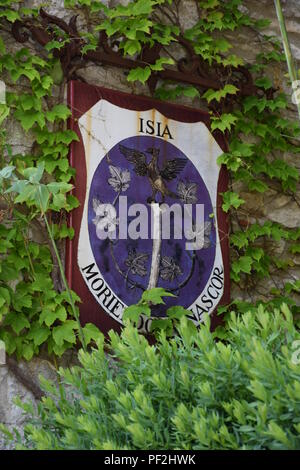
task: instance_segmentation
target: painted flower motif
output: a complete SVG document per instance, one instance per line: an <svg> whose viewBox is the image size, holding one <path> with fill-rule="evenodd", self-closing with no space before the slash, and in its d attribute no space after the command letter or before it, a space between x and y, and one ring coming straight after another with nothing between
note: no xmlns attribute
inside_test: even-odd
<svg viewBox="0 0 300 470"><path fill-rule="evenodd" d="M144 277L147 273L147 269L145 265L148 261L149 255L145 253L138 253L135 248L129 250L128 256L126 260L125 261L125 265L128 267L132 274L137 275Z"/></svg>
<svg viewBox="0 0 300 470"><path fill-rule="evenodd" d="M114 191L119 192L124 192L128 189L130 185L131 177L129 170L120 168L112 165L109 165L109 169L111 176L108 180L108 183L113 187Z"/></svg>
<svg viewBox="0 0 300 470"><path fill-rule="evenodd" d="M115 231L117 226L119 222L115 215L116 214L111 204L102 203L102 202L96 199L93 199L93 207L96 217L92 220L96 228L96 234L99 239L105 238L103 233L111 233Z"/></svg>
<svg viewBox="0 0 300 470"><path fill-rule="evenodd" d="M181 201L186 204L192 204L197 202L197 184L192 182L188 183L190 182L184 183L183 181L179 181L177 187L177 193Z"/></svg>
<svg viewBox="0 0 300 470"><path fill-rule="evenodd" d="M160 277L164 280L168 281L172 281L182 274L182 271L179 265L175 262L174 258L167 256L163 256L161 260L160 275Z"/></svg>
<svg viewBox="0 0 300 470"><path fill-rule="evenodd" d="M192 241L204 239L203 245L201 249L210 248L211 244L210 236L212 228L212 223L211 221L207 221L203 223L205 224L197 225L193 225L193 229L189 231L188 232L186 238Z"/></svg>

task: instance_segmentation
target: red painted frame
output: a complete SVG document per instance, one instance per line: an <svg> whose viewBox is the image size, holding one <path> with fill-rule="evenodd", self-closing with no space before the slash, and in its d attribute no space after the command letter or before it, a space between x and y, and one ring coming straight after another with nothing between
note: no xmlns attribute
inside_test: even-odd
<svg viewBox="0 0 300 470"><path fill-rule="evenodd" d="M73 240L68 240L66 247L66 275L70 286L80 297L83 301L80 307L80 316L82 324L90 322L96 324L105 335L111 329L120 331L121 325L110 317L95 300L85 283L77 265L77 250L82 214L86 191L86 172L84 148L78 124L78 119L102 98L120 107L132 110L143 111L154 108L167 117L178 121L191 123L202 121L210 130L210 118L207 112L179 105L171 104L147 97L134 95L95 86L76 81L70 81L68 87L68 103L73 113L68 126L78 134L80 141L71 143L70 156L70 165L76 169L73 194L79 199L80 206L69 214L69 226L74 227L75 235ZM220 194L228 189L228 171L222 166L219 177L218 184L217 213L219 229L219 235L224 265L224 292L219 305L229 304L230 298L229 257L228 224L227 216L221 208L222 202ZM214 137L222 149L227 151L226 142L223 136L220 134ZM213 328L222 321L213 313L211 318Z"/></svg>

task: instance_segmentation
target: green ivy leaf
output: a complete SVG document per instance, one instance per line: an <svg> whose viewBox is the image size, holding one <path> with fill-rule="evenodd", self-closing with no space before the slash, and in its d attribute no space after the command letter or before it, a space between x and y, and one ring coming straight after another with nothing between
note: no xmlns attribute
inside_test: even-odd
<svg viewBox="0 0 300 470"><path fill-rule="evenodd" d="M64 291L60 293L60 299L63 300L69 304L71 304L71 302L69 297L69 293L66 291ZM71 296L74 303L77 302L81 302L81 300L79 296L73 291L71 291Z"/></svg>
<svg viewBox="0 0 300 470"><path fill-rule="evenodd" d="M254 26L259 29L264 29L271 25L271 20L267 19L262 19L264 18L257 20L255 20L255 22Z"/></svg>
<svg viewBox="0 0 300 470"><path fill-rule="evenodd" d="M0 103L0 126L4 121L4 120L8 117L10 113L10 109L6 104Z"/></svg>
<svg viewBox="0 0 300 470"><path fill-rule="evenodd" d="M124 53L129 55L132 56L136 54L141 52L141 45L139 41L137 40L130 40L128 39L125 43L123 47L124 49Z"/></svg>
<svg viewBox="0 0 300 470"><path fill-rule="evenodd" d="M27 337L28 339L32 339L35 346L37 347L44 343L49 337L51 333L49 329L49 328L46 327L39 324L39 322L35 322L35 323L31 325L30 331L28 332Z"/></svg>
<svg viewBox="0 0 300 470"><path fill-rule="evenodd" d="M151 316L151 310L149 306L145 304L141 304L136 305L132 305L128 307L124 310L123 317L124 322L128 319L133 322L137 323L140 317L140 315L145 315L149 317Z"/></svg>
<svg viewBox="0 0 300 470"><path fill-rule="evenodd" d="M22 107L24 111L28 111L32 109L36 110L37 111L41 111L41 103L39 99L30 94L22 94L19 98L21 106Z"/></svg>
<svg viewBox="0 0 300 470"><path fill-rule="evenodd" d="M132 4L132 14L133 16L148 15L152 12L154 4L153 0L137 0L136 2Z"/></svg>
<svg viewBox="0 0 300 470"><path fill-rule="evenodd" d="M0 36L0 53L1 55L6 53L6 49L5 44L2 38Z"/></svg>
<svg viewBox="0 0 300 470"><path fill-rule="evenodd" d="M191 86L187 87L183 87L182 91L184 96L191 98L201 97L199 92L195 87Z"/></svg>
<svg viewBox="0 0 300 470"><path fill-rule="evenodd" d="M211 127L212 131L218 129L222 132L224 132L227 130L231 130L231 128L237 120L237 117L230 113L223 113L219 118L215 117L210 118L212 119Z"/></svg>
<svg viewBox="0 0 300 470"><path fill-rule="evenodd" d="M8 289L4 287L0 287L0 309L4 304L9 305L10 303L11 298L9 289Z"/></svg>
<svg viewBox="0 0 300 470"><path fill-rule="evenodd" d="M40 207L41 208L41 212L44 214L45 214L48 208L48 204L50 196L49 190L48 189L46 185L39 185L37 189L37 193L38 195L36 202L39 208Z"/></svg>
<svg viewBox="0 0 300 470"><path fill-rule="evenodd" d="M223 208L224 212L228 212L231 207L233 207L236 209L242 205L245 201L239 197L239 195L237 193L229 191L225 192L227 193L223 193L223 199L222 210Z"/></svg>
<svg viewBox="0 0 300 470"><path fill-rule="evenodd" d="M267 77L263 77L256 80L255 83L258 87L263 88L265 90L267 90L271 88L272 86L272 81Z"/></svg>
<svg viewBox="0 0 300 470"><path fill-rule="evenodd" d="M248 186L249 190L252 191L256 191L262 193L268 190L268 185L262 181L257 179L255 180L253 180L249 181Z"/></svg>
<svg viewBox="0 0 300 470"><path fill-rule="evenodd" d="M300 244L293 244L290 248L290 252L293 254L300 254ZM1 291L0 294L1 296Z"/></svg>
<svg viewBox="0 0 300 470"><path fill-rule="evenodd" d="M6 166L0 170L0 178L2 179L6 179L11 178L12 175L15 169L15 166Z"/></svg>
<svg viewBox="0 0 300 470"><path fill-rule="evenodd" d="M43 88L45 89L49 89L49 88L53 82L55 85L59 85L63 82L64 76L64 75L60 61L59 59L55 60L55 61L51 71L51 79L50 83L43 84Z"/></svg>
<svg viewBox="0 0 300 470"><path fill-rule="evenodd" d="M83 330L84 337L87 345L91 343L91 341L95 341L96 342L101 339L103 338L103 334L101 332L96 326L96 325L89 323L88 323L83 327L82 331Z"/></svg>
<svg viewBox="0 0 300 470"><path fill-rule="evenodd" d="M151 332L159 331L165 331L166 335L168 336L172 336L173 332L173 325L171 319L153 319L151 323Z"/></svg>
<svg viewBox="0 0 300 470"><path fill-rule="evenodd" d="M9 314L6 318L6 323L10 324L12 328L17 335L25 328L30 328L30 324L28 320L24 314L19 312L17 313L13 313Z"/></svg>
<svg viewBox="0 0 300 470"><path fill-rule="evenodd" d="M174 64L174 60L170 58L162 57L158 59L157 59L154 65L151 64L150 66L153 71L160 71L164 69L163 65L170 64L170 65Z"/></svg>
<svg viewBox="0 0 300 470"><path fill-rule="evenodd" d="M43 112L34 110L24 111L19 108L15 113L14 115L20 122L23 128L26 132L30 130L35 124L38 124L41 129L45 126L45 117Z"/></svg>
<svg viewBox="0 0 300 470"><path fill-rule="evenodd" d="M191 312L188 310L180 306L175 306L168 308L166 312L167 317L171 319L178 319L178 320L185 316L190 315Z"/></svg>
<svg viewBox="0 0 300 470"><path fill-rule="evenodd" d="M252 96L250 96L246 98L243 103L245 113L246 112L247 113L255 107L259 112L260 113L266 108L267 104L267 100L265 97L261 98L259 98Z"/></svg>
<svg viewBox="0 0 300 470"><path fill-rule="evenodd" d="M208 102L209 103L214 100L218 101L219 102L229 94L235 94L239 91L237 87L231 84L226 84L223 89L215 91L215 90L210 89L205 92L203 96Z"/></svg>
<svg viewBox="0 0 300 470"><path fill-rule="evenodd" d="M9 22L13 23L17 20L20 20L20 16L18 12L14 10L10 9L5 9L0 11L0 18L2 17L6 18Z"/></svg>
<svg viewBox="0 0 300 470"><path fill-rule="evenodd" d="M229 66L236 68L244 65L244 60L241 58L233 54L228 56L221 61L222 65L226 67Z"/></svg>
<svg viewBox="0 0 300 470"><path fill-rule="evenodd" d="M162 288L154 288L144 292L142 295L142 301L151 303L152 305L164 304L163 297L175 297L175 295L169 292Z"/></svg>
<svg viewBox="0 0 300 470"><path fill-rule="evenodd" d="M53 288L53 282L51 278L49 277L48 273L37 273L35 279L31 284L31 287L34 291L39 292L44 292Z"/></svg>
<svg viewBox="0 0 300 470"><path fill-rule="evenodd" d="M51 308L51 306L47 307L47 305L41 312L39 320L40 324L45 323L47 327L50 327L55 321L59 320L64 323L67 318L67 314L66 310L64 306L58 306L58 308Z"/></svg>
<svg viewBox="0 0 300 470"><path fill-rule="evenodd" d="M51 110L46 113L47 120L53 123L56 120L61 120L65 121L67 119L71 116L71 112L69 108L65 105L61 104L59 104L55 106Z"/></svg>
<svg viewBox="0 0 300 470"><path fill-rule="evenodd" d="M28 361L30 361L31 360L33 356L35 351L32 343L23 343L22 348L22 356Z"/></svg>

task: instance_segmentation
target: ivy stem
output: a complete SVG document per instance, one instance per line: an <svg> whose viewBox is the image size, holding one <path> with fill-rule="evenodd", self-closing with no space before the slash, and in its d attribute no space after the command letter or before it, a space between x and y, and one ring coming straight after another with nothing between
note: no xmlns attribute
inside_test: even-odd
<svg viewBox="0 0 300 470"><path fill-rule="evenodd" d="M42 210L42 213L48 233L57 259L64 286L68 294L73 314L78 324L78 331L80 340L84 351L87 351L87 348L82 328L78 314L72 296L65 274L63 266L54 238L45 213Z"/></svg>
<svg viewBox="0 0 300 470"><path fill-rule="evenodd" d="M292 54L289 40L287 32L286 27L285 21L280 0L274 0L275 4L276 11L281 32L283 45L290 78L292 85L297 81L297 73L295 65ZM300 102L297 98L296 102L299 116L300 121Z"/></svg>
<svg viewBox="0 0 300 470"><path fill-rule="evenodd" d="M25 250L28 258L30 267L32 272L33 279L36 280L36 274L33 263L32 258L29 251L28 246L28 239L24 233L23 232L23 231L21 232L24 243ZM42 301L40 292L38 292L38 295L41 307L42 309L44 306L43 301Z"/></svg>

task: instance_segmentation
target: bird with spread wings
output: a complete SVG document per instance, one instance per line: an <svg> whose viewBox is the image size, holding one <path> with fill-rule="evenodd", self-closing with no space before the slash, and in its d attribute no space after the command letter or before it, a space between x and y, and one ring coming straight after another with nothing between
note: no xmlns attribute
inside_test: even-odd
<svg viewBox="0 0 300 470"><path fill-rule="evenodd" d="M158 160L160 149L154 148L150 148L146 150L146 153L119 144L119 149L120 151L128 161L134 165L134 170L137 175L147 177L152 187L152 197L148 198L147 202L156 202L155 198L157 193L161 193L162 198L162 202L164 202L166 196L177 198L177 195L168 189L165 183L174 179L175 179L184 168L188 160L181 158L176 158L168 160L161 170L158 165ZM149 163L147 163L147 153L153 156L152 157Z"/></svg>

